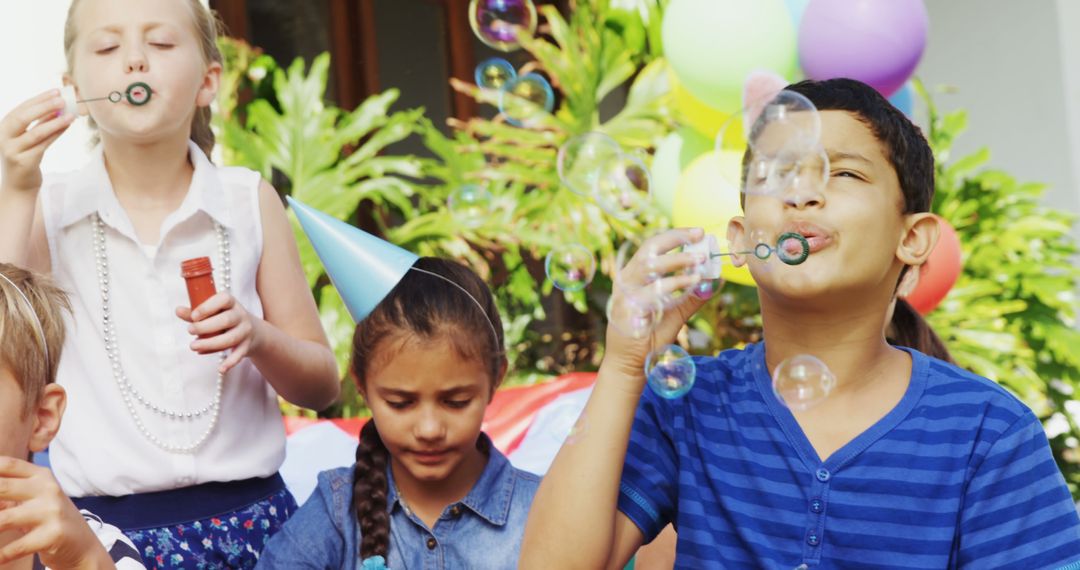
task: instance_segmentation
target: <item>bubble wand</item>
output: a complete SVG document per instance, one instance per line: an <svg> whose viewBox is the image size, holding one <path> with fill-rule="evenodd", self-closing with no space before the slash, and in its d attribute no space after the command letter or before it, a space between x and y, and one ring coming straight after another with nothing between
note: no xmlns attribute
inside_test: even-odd
<svg viewBox="0 0 1080 570"><path fill-rule="evenodd" d="M107 96L78 100L73 86L67 85L60 91L65 104L64 113L69 114L76 114L78 104L100 101L108 101L115 104L125 100L133 106L142 106L147 104L151 99L153 91L146 82L136 82L129 85L123 93L119 91L112 91Z"/></svg>

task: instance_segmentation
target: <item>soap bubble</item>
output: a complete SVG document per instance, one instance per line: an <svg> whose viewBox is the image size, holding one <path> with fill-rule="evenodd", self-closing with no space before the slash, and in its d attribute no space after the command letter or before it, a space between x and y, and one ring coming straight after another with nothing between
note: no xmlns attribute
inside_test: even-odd
<svg viewBox="0 0 1080 570"><path fill-rule="evenodd" d="M554 106L554 93L548 80L538 73L529 73L512 79L505 84L500 92L499 105L500 110L510 123L519 126L527 126L533 122L533 118L542 112L551 112Z"/></svg>
<svg viewBox="0 0 1080 570"><path fill-rule="evenodd" d="M561 181L572 191L580 195L588 197L592 196L597 180L606 170L606 165L622 154L620 145L608 135L597 132L588 132L568 139L560 148L557 157L557 168Z"/></svg>
<svg viewBox="0 0 1080 570"><path fill-rule="evenodd" d="M465 184L453 190L448 199L448 208L455 219L464 226L474 228L481 226L491 214L493 197L491 193L483 187L473 184Z"/></svg>
<svg viewBox="0 0 1080 570"><path fill-rule="evenodd" d="M535 6L531 0L471 0L468 9L470 25L477 38L487 45L501 51L508 52L520 48L517 35L520 30L532 34L537 27L537 15Z"/></svg>
<svg viewBox="0 0 1080 570"><path fill-rule="evenodd" d="M801 156L810 152L820 143L821 128L820 115L814 105L804 96L791 90L783 90L765 103L748 107L743 113L749 124L747 130L747 145L757 153L770 157L776 157L780 152L794 153Z"/></svg>
<svg viewBox="0 0 1080 570"><path fill-rule="evenodd" d="M635 155L620 153L601 165L601 171L594 181L592 195L598 206L613 217L621 219L631 219L651 203L651 176L644 162Z"/></svg>
<svg viewBox="0 0 1080 570"><path fill-rule="evenodd" d="M773 390L778 400L791 409L801 411L814 407L826 399L835 387L837 382L835 377L824 362L812 355L800 354L787 359L780 363L773 372Z"/></svg>
<svg viewBox="0 0 1080 570"><path fill-rule="evenodd" d="M682 397L693 387L696 376L696 366L690 355L681 346L668 344L653 351L646 358L645 371L649 387L658 395L666 399L672 399Z"/></svg>
<svg viewBox="0 0 1080 570"><path fill-rule="evenodd" d="M570 292L582 290L591 282L595 273L596 264L592 252L585 246L578 244L569 244L556 247L549 252L545 261L545 270L548 277L557 289Z"/></svg>
<svg viewBox="0 0 1080 570"><path fill-rule="evenodd" d="M475 82L478 87L499 90L510 81L517 77L516 70L510 62L501 58L494 57L485 60L476 67L474 74Z"/></svg>
<svg viewBox="0 0 1080 570"><path fill-rule="evenodd" d="M625 336L636 339L644 339L652 333L663 317L664 307L662 300L651 287L633 287L616 283L618 302L615 295L609 300L606 311L609 325Z"/></svg>

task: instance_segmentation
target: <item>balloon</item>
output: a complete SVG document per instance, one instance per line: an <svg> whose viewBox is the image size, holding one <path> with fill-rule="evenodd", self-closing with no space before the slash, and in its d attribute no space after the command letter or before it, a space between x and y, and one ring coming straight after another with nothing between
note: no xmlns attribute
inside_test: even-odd
<svg viewBox="0 0 1080 570"><path fill-rule="evenodd" d="M654 201L667 216L671 217L677 184L683 171L693 159L709 151L713 145L712 141L690 127L684 127L670 133L658 144L651 166L654 189Z"/></svg>
<svg viewBox="0 0 1080 570"><path fill-rule="evenodd" d="M815 0L808 4L799 28L798 39L798 56L803 70L810 79L821 80L839 77L852 78L868 84L887 97L896 92L911 76L923 53L926 43L928 20L923 0Z"/></svg>
<svg viewBox="0 0 1080 570"><path fill-rule="evenodd" d="M783 0L672 0L665 10L661 32L665 55L678 79L691 94L712 109L730 114L740 110L743 82L752 70L762 68L774 70L787 77L792 76L796 67L796 51L795 31Z"/></svg>
<svg viewBox="0 0 1080 570"><path fill-rule="evenodd" d="M919 269L919 280L913 292L904 299L922 315L928 314L944 299L955 283L961 272L962 265L960 240L956 232L949 223L936 215L940 228L940 235L938 241L927 260Z"/></svg>
<svg viewBox="0 0 1080 570"><path fill-rule="evenodd" d="M729 120L731 115L714 109L695 97L672 75L670 78L671 90L675 109L681 114L683 124L712 139L716 137L720 130ZM729 147L734 147L741 143L743 137L740 123L738 132L725 132L725 142L730 142Z"/></svg>
<svg viewBox="0 0 1080 570"><path fill-rule="evenodd" d="M914 101L914 90L910 81L905 84L888 99L899 110L909 117L912 116Z"/></svg>
<svg viewBox="0 0 1080 570"><path fill-rule="evenodd" d="M715 235L723 245L726 239L728 221L734 216L742 214L739 188L725 181L737 178L741 167L742 151L724 149L707 153L692 161L682 174L677 186L673 208L672 224L682 227L702 227L706 233ZM726 259L722 267L721 278L742 285L754 285L753 279L746 265L737 268Z"/></svg>
<svg viewBox="0 0 1080 570"><path fill-rule="evenodd" d="M803 15L810 0L785 0L786 5L795 28L797 31Z"/></svg>

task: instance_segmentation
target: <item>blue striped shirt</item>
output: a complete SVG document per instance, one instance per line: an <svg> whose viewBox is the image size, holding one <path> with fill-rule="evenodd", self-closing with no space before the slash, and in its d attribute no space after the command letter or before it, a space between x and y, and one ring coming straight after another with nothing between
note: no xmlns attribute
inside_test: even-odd
<svg viewBox="0 0 1080 570"><path fill-rule="evenodd" d="M678 529L677 568L877 568L1080 569L1080 521L1063 478L1054 461L1041 423L1024 404L993 382L913 350L911 383L898 405L883 418L822 462L790 412L774 397L761 344L697 360L697 384L683 399L665 400L645 389L635 418L623 473L618 506L651 541L669 521Z"/></svg>

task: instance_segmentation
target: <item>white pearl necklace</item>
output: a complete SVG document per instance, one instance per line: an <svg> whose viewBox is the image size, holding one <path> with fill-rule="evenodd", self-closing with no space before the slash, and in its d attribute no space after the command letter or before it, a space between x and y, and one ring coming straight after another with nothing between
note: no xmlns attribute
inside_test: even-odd
<svg viewBox="0 0 1080 570"><path fill-rule="evenodd" d="M104 225L99 215L95 213L92 218L93 229L92 234L96 266L102 305L102 320L106 349L111 365L113 375L125 404L140 433L153 444L167 452L188 454L193 453L203 445L218 421L223 383L223 374L219 372L216 381L215 394L211 402L195 410L180 411L155 404L138 391L122 370L114 320L110 313L109 274ZM161 416L174 421L190 421L210 414L210 424L198 439L186 445L175 445L164 441L149 431L136 409L135 402ZM221 282L227 292L231 287L231 267L229 238L224 227L214 222L220 258ZM223 362L226 356L223 352L220 358Z"/></svg>

